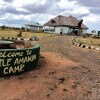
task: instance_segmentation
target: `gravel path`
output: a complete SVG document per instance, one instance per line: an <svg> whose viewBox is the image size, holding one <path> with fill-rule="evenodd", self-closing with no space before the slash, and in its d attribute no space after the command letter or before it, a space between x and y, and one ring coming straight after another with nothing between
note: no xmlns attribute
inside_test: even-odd
<svg viewBox="0 0 100 100"><path fill-rule="evenodd" d="M73 70L79 74L74 74L73 73L72 78L74 81L78 81L76 83L77 86L78 82L80 86L81 85L86 88L82 94L80 92L78 95L77 90L77 88L75 92L74 92L76 96L76 99L70 99L73 100L100 100L100 51L96 51L82 48L76 47L71 44L71 41L72 37L66 36L57 36L55 37L50 39L46 39L42 41L41 42L41 49L44 53L46 51L58 53L63 57L65 57L75 62L80 63L80 66L76 67L71 67L65 70L68 74L72 73ZM85 97L86 95L88 97ZM83 96L84 94L85 96ZM68 100L70 100L69 98Z"/></svg>

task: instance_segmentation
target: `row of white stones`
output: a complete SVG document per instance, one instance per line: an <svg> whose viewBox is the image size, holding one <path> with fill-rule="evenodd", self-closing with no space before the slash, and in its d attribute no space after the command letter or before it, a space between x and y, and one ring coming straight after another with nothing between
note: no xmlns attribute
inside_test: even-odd
<svg viewBox="0 0 100 100"><path fill-rule="evenodd" d="M1 37L0 40L20 40L29 41L31 40L27 38L27 39L16 37L17 38L11 37ZM56 35L52 35L44 36L40 38L39 39L39 40L44 39L48 37L52 37L57 35L55 34Z"/></svg>
<svg viewBox="0 0 100 100"><path fill-rule="evenodd" d="M91 46L88 46L84 44L80 43L77 42L76 38L72 38L72 44L76 45L78 47L86 48L87 49L91 49L95 50L100 51L100 48Z"/></svg>

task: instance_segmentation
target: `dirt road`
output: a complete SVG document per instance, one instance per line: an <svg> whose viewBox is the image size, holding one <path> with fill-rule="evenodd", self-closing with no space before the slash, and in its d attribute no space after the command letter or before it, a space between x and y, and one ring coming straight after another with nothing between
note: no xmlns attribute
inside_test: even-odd
<svg viewBox="0 0 100 100"><path fill-rule="evenodd" d="M17 76L11 77L7 79L0 79L0 100L100 100L100 51L96 51L87 49L83 49L78 47L73 46L71 43L71 37L67 36L56 36L54 37L49 37L40 41L39 42L41 46L41 51L40 66L36 69L30 72L28 72L22 75L21 77Z"/></svg>

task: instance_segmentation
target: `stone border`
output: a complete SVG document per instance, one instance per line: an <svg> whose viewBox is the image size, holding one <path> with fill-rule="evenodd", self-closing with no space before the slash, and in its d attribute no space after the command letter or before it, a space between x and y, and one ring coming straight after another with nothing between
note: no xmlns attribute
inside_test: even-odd
<svg viewBox="0 0 100 100"><path fill-rule="evenodd" d="M32 41L32 40L29 39L25 39L21 37L21 38L17 37L15 39L14 37L1 37L0 40L23 40L23 41ZM48 36L43 36L43 37L39 38L39 40L41 40L47 38L47 37L60 36L59 34L52 34ZM34 40L33 41L34 41Z"/></svg>
<svg viewBox="0 0 100 100"><path fill-rule="evenodd" d="M17 38L11 37L1 37L0 40L20 40L29 41L29 39L20 38L16 37Z"/></svg>
<svg viewBox="0 0 100 100"><path fill-rule="evenodd" d="M77 42L76 38L72 38L72 44L78 47L89 49L96 50L96 51L100 51L100 48L91 46L88 46L84 44L80 43Z"/></svg>
<svg viewBox="0 0 100 100"><path fill-rule="evenodd" d="M17 37L16 38L12 37L1 37L0 40L21 40L28 41L32 41L30 39L26 39ZM56 34L54 35L44 36L40 38L39 39L39 40L44 39L48 37L59 36Z"/></svg>

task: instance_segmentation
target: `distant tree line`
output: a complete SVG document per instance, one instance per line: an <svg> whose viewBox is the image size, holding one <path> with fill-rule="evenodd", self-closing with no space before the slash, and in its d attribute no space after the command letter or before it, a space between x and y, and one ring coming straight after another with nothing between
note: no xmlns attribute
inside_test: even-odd
<svg viewBox="0 0 100 100"><path fill-rule="evenodd" d="M17 27L13 27L2 25L1 27L0 25L0 29L5 30L5 29L9 29L18 30L25 31L25 28L23 27L19 28Z"/></svg>

